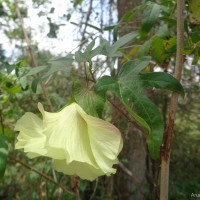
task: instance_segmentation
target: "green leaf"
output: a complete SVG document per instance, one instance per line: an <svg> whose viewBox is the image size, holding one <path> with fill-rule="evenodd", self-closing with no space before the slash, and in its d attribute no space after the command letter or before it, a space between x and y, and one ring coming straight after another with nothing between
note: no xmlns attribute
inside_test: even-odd
<svg viewBox="0 0 200 200"><path fill-rule="evenodd" d="M97 93L104 97L105 97L107 92L110 91L116 94L116 96L120 99L122 103L130 114L131 114L134 119L150 133L151 131L149 125L138 115L132 109L129 105L126 99L123 99L123 98L120 93L121 92L120 89L118 82L112 77L108 76L105 76L103 77L97 81L94 88Z"/></svg>
<svg viewBox="0 0 200 200"><path fill-rule="evenodd" d="M48 76L58 71L60 71L65 72L65 76L68 77L69 77L73 61L74 61L73 56L73 54L68 54L67 56L63 57L56 57L49 60L50 67L49 65L48 73L47 71L45 74L45 76Z"/></svg>
<svg viewBox="0 0 200 200"><path fill-rule="evenodd" d="M75 52L75 60L78 62L86 62L87 60L87 56L79 50Z"/></svg>
<svg viewBox="0 0 200 200"><path fill-rule="evenodd" d="M140 71L142 71L149 63L151 59L151 57L149 56L145 56L147 57L144 57L140 59L136 59L133 61L129 61L124 64L121 68L121 70L120 70L118 75L119 79L119 80L130 81L128 80L133 80L134 76L138 75Z"/></svg>
<svg viewBox="0 0 200 200"><path fill-rule="evenodd" d="M101 117L104 106L104 99L93 91L89 90L83 89L78 94L74 95L74 97L77 103L84 109L87 114L97 117Z"/></svg>
<svg viewBox="0 0 200 200"><path fill-rule="evenodd" d="M144 18L143 18L141 31L147 33L149 32L155 23L160 13L160 8L162 7L158 4L154 3L151 3L145 8L144 13Z"/></svg>
<svg viewBox="0 0 200 200"><path fill-rule="evenodd" d="M74 2L73 6L75 7L81 4L82 4L83 0L74 0Z"/></svg>
<svg viewBox="0 0 200 200"><path fill-rule="evenodd" d="M91 59L97 55L104 55L104 49L107 44L108 46L108 42L105 40L101 40L100 45L97 47L93 49L93 48L95 44L95 40L96 39L92 40L90 44L87 46L84 52L82 52L79 50L75 52L75 60L78 62L91 62Z"/></svg>
<svg viewBox="0 0 200 200"><path fill-rule="evenodd" d="M162 66L163 62L167 57L165 50L165 48L164 44L165 40L162 38L158 36L154 36L152 40L152 51L154 60L161 66Z"/></svg>
<svg viewBox="0 0 200 200"><path fill-rule="evenodd" d="M164 124L161 113L151 100L144 96L143 91L147 86L145 84L145 80L140 72L145 69L148 65L151 59L150 57L142 57L144 58L137 59L133 61L129 61L124 64L121 69L118 75L118 79L117 81L111 77L106 76L97 81L95 85L95 91L104 96L107 91L111 91L115 93L119 98L127 110L132 116L140 125L144 127L144 128L148 134L148 146L151 157L154 159L158 158L164 130ZM158 88L168 88L176 90L177 88L165 83L160 83L156 85ZM172 78L167 76L167 81L175 80ZM153 88L155 84L152 83ZM153 80L156 78L152 78Z"/></svg>
<svg viewBox="0 0 200 200"><path fill-rule="evenodd" d="M110 51L113 53L117 51L118 49L126 44L139 35L138 34L137 32L132 32L130 33L129 33L120 38L110 47Z"/></svg>
<svg viewBox="0 0 200 200"><path fill-rule="evenodd" d="M170 35L169 34L168 26L166 24L162 26L158 29L158 30L155 35L160 37L161 38L165 38Z"/></svg>
<svg viewBox="0 0 200 200"><path fill-rule="evenodd" d="M196 24L200 24L200 11L199 13L200 5L200 1L198 0L190 0L188 1L189 5L189 9L190 13L189 18L191 23Z"/></svg>
<svg viewBox="0 0 200 200"><path fill-rule="evenodd" d="M43 81L47 79L47 77L39 77L35 79L32 81L31 87L32 91L36 93L38 84L39 84Z"/></svg>
<svg viewBox="0 0 200 200"><path fill-rule="evenodd" d="M15 94L21 92L21 86L19 85L20 86L15 86L7 88L6 87L6 91L12 94Z"/></svg>
<svg viewBox="0 0 200 200"><path fill-rule="evenodd" d="M25 76L29 76L37 74L46 70L47 68L47 66L39 66L37 67L32 68L28 71L29 72L25 74Z"/></svg>
<svg viewBox="0 0 200 200"><path fill-rule="evenodd" d="M157 159L159 155L163 137L164 129L164 124L161 113L160 112L156 105L149 99L146 97L142 95L132 92L131 95L131 99L133 102L136 109L137 113L140 117L144 119L149 126L151 130L147 141L148 147L150 154L153 159Z"/></svg>
<svg viewBox="0 0 200 200"><path fill-rule="evenodd" d="M120 96L119 86L115 79L113 77L109 76L104 76L100 78L97 82L94 87L94 90L99 94L105 98L106 96L107 91L111 91L115 93L118 96Z"/></svg>
<svg viewBox="0 0 200 200"><path fill-rule="evenodd" d="M151 155L154 160L158 157L160 150L160 146L162 142L162 138L164 130L164 125L161 113L155 105L148 98L143 95L143 83L140 79L140 74L139 76L140 71L146 67L150 61L150 57L144 57L146 58L137 59L133 61L128 62L123 65L118 75L119 79L118 81L120 90L121 97L126 105L129 109L128 110L135 119L140 124L147 130L149 135L148 142L148 147ZM130 111L131 107L129 106L132 102L137 114L141 118L138 120Z"/></svg>
<svg viewBox="0 0 200 200"><path fill-rule="evenodd" d="M106 93L109 91L114 92L118 97L127 110L138 123L139 124L144 127L144 128L148 134L148 138L147 143L150 154L153 159L157 159L159 155L160 151L160 147L162 143L163 134L164 130L164 124L161 112L153 102L148 98L144 94L144 89L151 88L166 89L184 94L183 88L179 82L172 76L166 73L159 72L149 73L141 73L149 63L152 57L144 57L136 60L126 62L122 67L118 75L118 80L114 79L115 78L109 76L105 76L99 79L95 85L94 89L97 93L103 97L106 97Z"/></svg>
<svg viewBox="0 0 200 200"><path fill-rule="evenodd" d="M197 65L200 55L200 48L196 48L194 51L194 57L192 63L192 65Z"/></svg>
<svg viewBox="0 0 200 200"><path fill-rule="evenodd" d="M142 84L143 88L154 88L154 87L158 89L165 89L176 92L181 93L179 94L184 95L184 90L182 86L178 80L171 75L163 72L156 72L152 73L145 73L140 75L140 81L142 81Z"/></svg>
<svg viewBox="0 0 200 200"><path fill-rule="evenodd" d="M4 135L0 135L0 179L2 179L4 175L6 167L8 154L8 146L6 142L5 136Z"/></svg>
<svg viewBox="0 0 200 200"><path fill-rule="evenodd" d="M140 58L149 54L150 48L152 43L152 39L150 39L146 41L139 49L137 55L138 58Z"/></svg>
<svg viewBox="0 0 200 200"><path fill-rule="evenodd" d="M66 55L68 56L62 57L55 57L49 60L49 66L46 66L36 67L30 70L25 76L29 75L33 75L40 72L42 73L42 75L33 80L31 88L35 93L37 89L37 85L48 78L48 77L56 72L61 71L62 71L67 78L68 76L69 78L72 65L73 60L74 62L73 55L71 54Z"/></svg>

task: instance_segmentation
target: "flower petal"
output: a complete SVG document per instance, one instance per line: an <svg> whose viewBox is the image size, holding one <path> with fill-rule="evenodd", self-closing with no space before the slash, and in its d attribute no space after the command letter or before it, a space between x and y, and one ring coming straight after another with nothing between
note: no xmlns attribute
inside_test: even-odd
<svg viewBox="0 0 200 200"><path fill-rule="evenodd" d="M111 167L115 164L118 163L117 157L121 150L123 145L121 134L119 130L113 125L108 122L85 114L81 114L86 121L88 126L88 133L89 135L91 148L96 161L99 167L108 175L117 171Z"/></svg>
<svg viewBox="0 0 200 200"><path fill-rule="evenodd" d="M40 108L40 111L43 113L45 130L44 131L48 138L48 144L49 148L54 148L55 151L60 151L59 155L55 154L53 155L48 152L48 155L56 159L65 159L68 164L74 161L82 162L86 162L90 165L97 167L96 162L91 150L90 145L90 140L88 136L87 124L80 114L77 111L77 104L74 103L62 109L59 113L51 113L44 111Z"/></svg>
<svg viewBox="0 0 200 200"><path fill-rule="evenodd" d="M89 164L85 162L81 162L73 161L69 164L66 163L66 160L54 160L54 168L56 171L61 172L65 174L72 175L77 175L82 179L84 179L92 181L98 177L106 174L100 169L95 168Z"/></svg>
<svg viewBox="0 0 200 200"><path fill-rule="evenodd" d="M27 152L34 153L35 156L33 157L36 157L40 155L44 155L46 152L45 145L46 141L46 137L43 133L43 127L42 120L38 117L32 113L29 113L27 112L18 120L15 127L15 131L20 131L20 132L17 138L17 142L15 146L15 150L16 149L24 148L24 151Z"/></svg>

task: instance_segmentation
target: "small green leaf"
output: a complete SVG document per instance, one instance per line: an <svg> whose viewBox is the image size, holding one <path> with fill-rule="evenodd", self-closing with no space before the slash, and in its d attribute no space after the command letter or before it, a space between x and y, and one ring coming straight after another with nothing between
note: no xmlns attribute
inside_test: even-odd
<svg viewBox="0 0 200 200"><path fill-rule="evenodd" d="M0 135L0 179L2 179L4 175L6 167L8 154L8 146L6 142L5 136L4 135Z"/></svg>

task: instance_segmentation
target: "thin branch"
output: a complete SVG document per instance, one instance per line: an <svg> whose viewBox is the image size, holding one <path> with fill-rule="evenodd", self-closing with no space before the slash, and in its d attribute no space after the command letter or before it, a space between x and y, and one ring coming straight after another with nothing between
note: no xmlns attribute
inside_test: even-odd
<svg viewBox="0 0 200 200"><path fill-rule="evenodd" d="M24 25L23 16L22 18L21 13L18 5L18 1L16 0L14 0L16 8L16 12L19 19L21 28L26 42L27 44L28 51L31 58L32 67L37 67L37 63L33 52L31 47L31 43L26 30ZM40 84L43 92L44 97L46 100L48 105L51 112L53 112L53 107L48 95L48 93L44 83L42 83Z"/></svg>
<svg viewBox="0 0 200 200"><path fill-rule="evenodd" d="M119 166L123 172L125 172L130 178L131 176L131 179L136 183L134 184L138 184L136 185L140 184L140 182L138 178L134 176L132 172L127 168L126 168L122 162L119 162Z"/></svg>
<svg viewBox="0 0 200 200"><path fill-rule="evenodd" d="M110 102L112 106L116 108L128 121L129 122L133 124L133 125L144 133L144 129L139 125L137 123L137 121L136 123L130 115L129 117L129 114L121 108L121 104L120 106L115 103L115 102L110 99L108 101Z"/></svg>
<svg viewBox="0 0 200 200"><path fill-rule="evenodd" d="M57 182L53 181L55 180L53 179L42 172L34 168L18 159L17 158L10 155L9 156L9 160L12 161L13 161L20 164L26 168L38 174L50 182L59 187L65 192L69 194L69 195L73 195L74 196L75 194L73 192L69 191L64 187Z"/></svg>
<svg viewBox="0 0 200 200"><path fill-rule="evenodd" d="M85 36L87 25L88 22L92 11L93 1L94 0L90 0L89 5L89 7L86 15L86 19L84 24L85 24L82 34L82 35L81 44L82 44L82 43L85 39ZM80 49L82 46L82 45L81 46L80 44Z"/></svg>
<svg viewBox="0 0 200 200"><path fill-rule="evenodd" d="M178 103L178 93L173 92L170 101L168 119L166 124L166 128L165 130L163 148L161 154L161 177L160 196L160 200L166 200L168 199L168 195L169 175L169 171L170 155L172 140L174 127L175 117L177 107ZM184 58L182 53L184 40L184 10L185 0L177 0L177 44L176 59L175 70L174 75L176 79L180 81L181 77L182 69L184 61Z"/></svg>
<svg viewBox="0 0 200 200"><path fill-rule="evenodd" d="M98 179L96 179L94 189L92 195L91 195L89 200L92 200L95 196L98 184Z"/></svg>
<svg viewBox="0 0 200 200"><path fill-rule="evenodd" d="M3 116L2 110L0 110L0 123L2 131L3 136L4 134L4 129Z"/></svg>

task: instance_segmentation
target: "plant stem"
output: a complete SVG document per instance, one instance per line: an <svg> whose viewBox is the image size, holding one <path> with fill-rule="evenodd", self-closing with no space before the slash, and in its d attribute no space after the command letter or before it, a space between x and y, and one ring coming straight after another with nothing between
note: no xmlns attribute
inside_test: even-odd
<svg viewBox="0 0 200 200"><path fill-rule="evenodd" d="M3 136L4 134L4 129L3 116L2 110L0 110L0 123L2 131Z"/></svg>
<svg viewBox="0 0 200 200"><path fill-rule="evenodd" d="M75 195L73 192L69 191L64 187L57 182L53 181L55 180L53 179L42 172L37 170L38 169L36 169L25 163L13 156L9 155L9 160L12 161L13 161L20 164L26 168L38 174L47 180L51 182L62 189L62 190L70 195L74 195L73 196Z"/></svg>
<svg viewBox="0 0 200 200"><path fill-rule="evenodd" d="M169 175L170 154L172 141L174 127L175 117L178 101L178 93L173 92L170 101L168 117L164 136L163 148L161 154L161 168L160 195L160 200L168 200ZM175 70L174 75L176 79L180 81L181 77L182 69L184 61L184 58L182 52L183 48L184 36L184 13L183 15L184 10L185 0L177 0L177 44L176 59Z"/></svg>

